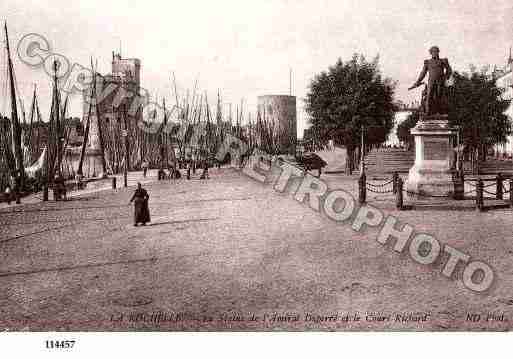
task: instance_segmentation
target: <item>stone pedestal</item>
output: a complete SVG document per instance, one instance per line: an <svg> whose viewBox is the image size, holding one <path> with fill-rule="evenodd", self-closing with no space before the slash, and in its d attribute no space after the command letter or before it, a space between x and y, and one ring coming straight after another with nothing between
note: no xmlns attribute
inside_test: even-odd
<svg viewBox="0 0 513 359"><path fill-rule="evenodd" d="M448 126L447 116L430 116L419 122L416 127L411 130L411 134L415 137L415 161L414 166L410 169L406 187L410 197L420 200L443 196L453 196L454 190L453 173L455 169L455 159L454 152L456 131Z"/></svg>

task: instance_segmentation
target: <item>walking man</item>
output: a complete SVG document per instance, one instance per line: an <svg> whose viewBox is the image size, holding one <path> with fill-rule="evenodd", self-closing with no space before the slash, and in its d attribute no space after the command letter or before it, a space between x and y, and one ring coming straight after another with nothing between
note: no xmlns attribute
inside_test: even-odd
<svg viewBox="0 0 513 359"><path fill-rule="evenodd" d="M208 174L209 166L208 159L205 159L203 163L203 171L200 177L200 179L209 179L209 172Z"/></svg>
<svg viewBox="0 0 513 359"><path fill-rule="evenodd" d="M142 188L141 183L137 183L137 188L130 201L130 203L134 202L134 226L137 226L139 222L144 226L147 222L151 222L149 208L148 204L149 196L146 190Z"/></svg>

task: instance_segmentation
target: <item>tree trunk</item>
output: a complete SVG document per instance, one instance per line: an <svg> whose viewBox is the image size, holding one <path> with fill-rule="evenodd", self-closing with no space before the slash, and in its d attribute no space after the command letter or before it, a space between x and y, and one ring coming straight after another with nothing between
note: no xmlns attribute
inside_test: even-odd
<svg viewBox="0 0 513 359"><path fill-rule="evenodd" d="M346 145L346 174L351 176L354 168L354 147L351 145Z"/></svg>

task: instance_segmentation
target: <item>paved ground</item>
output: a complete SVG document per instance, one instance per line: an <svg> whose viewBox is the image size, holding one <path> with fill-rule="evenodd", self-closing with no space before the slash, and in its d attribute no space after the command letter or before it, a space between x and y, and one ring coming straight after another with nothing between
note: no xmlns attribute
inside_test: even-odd
<svg viewBox="0 0 513 359"><path fill-rule="evenodd" d="M407 255L398 255L375 241L377 229L355 233L347 223L337 223L297 202L288 194L276 193L271 186L257 183L230 169L212 171L211 181L185 180L147 183L153 225L134 228L132 224L132 208L127 204L133 188L86 194L66 202L26 204L22 206L0 209L0 330L304 330L507 330L513 328L513 243L511 234L513 210L503 209L479 213L473 210L445 210L428 208L397 212L392 201L370 196L370 202L410 224L419 232L424 231L474 257L488 262L495 270L497 278L494 287L487 294L474 294L459 282L440 275L440 265L424 266L417 264ZM355 190L355 178L327 174L326 179L331 188L340 187ZM430 314L426 321L396 321L396 314ZM505 321L484 321L488 312L504 315ZM479 322L466 321L469 313L483 315Z"/></svg>

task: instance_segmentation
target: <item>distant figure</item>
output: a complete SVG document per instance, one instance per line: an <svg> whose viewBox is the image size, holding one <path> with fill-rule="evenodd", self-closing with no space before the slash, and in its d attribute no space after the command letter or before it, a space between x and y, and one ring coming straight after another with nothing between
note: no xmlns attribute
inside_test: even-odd
<svg viewBox="0 0 513 359"><path fill-rule="evenodd" d="M158 170L158 180L161 181L159 180L164 180L166 176L165 170L161 168L161 169Z"/></svg>
<svg viewBox="0 0 513 359"><path fill-rule="evenodd" d="M10 185L6 185L8 186L5 189L5 197L7 201L8 205L10 205L11 201L11 189Z"/></svg>
<svg viewBox="0 0 513 359"><path fill-rule="evenodd" d="M174 166L173 165L170 169L170 179L179 179L181 178L181 174L179 170Z"/></svg>
<svg viewBox="0 0 513 359"><path fill-rule="evenodd" d="M150 216L149 208L148 204L149 196L146 190L141 187L141 183L137 183L137 188L130 201L131 204L135 200L134 209L134 226L138 226L138 223L142 223L142 225L146 225L146 223L151 221Z"/></svg>
<svg viewBox="0 0 513 359"><path fill-rule="evenodd" d="M147 174L148 167L148 163L145 161L143 161L141 166L143 170L143 177L146 178Z"/></svg>
<svg viewBox="0 0 513 359"><path fill-rule="evenodd" d="M55 201L64 200L66 200L66 190L65 181L62 175L56 175L54 181L54 189L53 187L54 199Z"/></svg>
<svg viewBox="0 0 513 359"><path fill-rule="evenodd" d="M16 204L20 204L21 203L20 196L21 198L21 193L20 193L22 189L20 185L21 176L19 170L18 172L17 170L16 175L13 180L14 185L13 190Z"/></svg>
<svg viewBox="0 0 513 359"><path fill-rule="evenodd" d="M209 171L208 173L209 167L208 160L204 160L203 167L203 171L200 177L200 179L209 179Z"/></svg>
<svg viewBox="0 0 513 359"><path fill-rule="evenodd" d="M75 177L75 186L76 190L78 190L82 189L82 182L83 176L79 174L76 174Z"/></svg>

